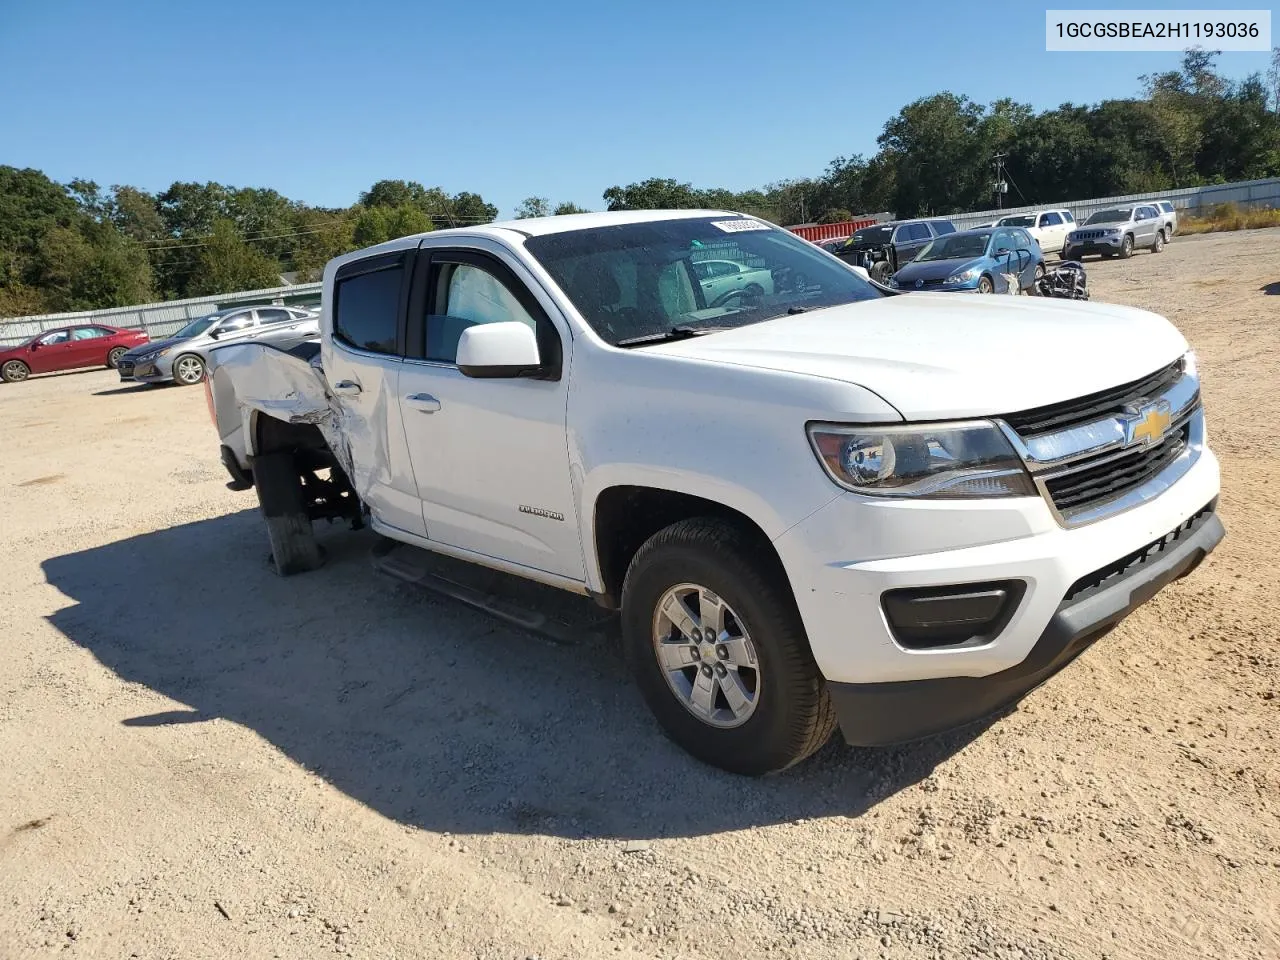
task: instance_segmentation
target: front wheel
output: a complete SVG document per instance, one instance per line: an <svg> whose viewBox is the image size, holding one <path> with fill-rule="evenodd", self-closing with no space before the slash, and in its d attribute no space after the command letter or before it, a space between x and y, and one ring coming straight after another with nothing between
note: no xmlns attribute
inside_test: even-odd
<svg viewBox="0 0 1280 960"><path fill-rule="evenodd" d="M252 464L253 481L267 529L274 567L279 575L288 576L317 569L323 564L322 552L315 538L312 521L308 511L302 483L294 455L290 452L278 452L256 456Z"/></svg>
<svg viewBox="0 0 1280 960"><path fill-rule="evenodd" d="M669 738L700 760L737 774L760 775L782 770L808 757L828 740L835 727L834 712L781 566L768 548L740 526L710 518L694 518L675 523L649 538L630 564L623 587L623 634L627 659L645 701Z"/></svg>
<svg viewBox="0 0 1280 960"><path fill-rule="evenodd" d="M175 382L181 385L194 385L203 381L205 374L205 369L202 358L195 354L185 354L175 359L172 369L172 375Z"/></svg>
<svg viewBox="0 0 1280 960"><path fill-rule="evenodd" d="M994 283L991 277L984 275L979 280L977 291L981 294L992 294L994 291Z"/></svg>
<svg viewBox="0 0 1280 960"><path fill-rule="evenodd" d="M17 360L10 360L0 367L0 378L5 382L19 382L24 381L30 376L30 369L23 361Z"/></svg>
<svg viewBox="0 0 1280 960"><path fill-rule="evenodd" d="M868 273L872 280L882 285L887 285L891 272L890 266L888 261L881 260L873 263Z"/></svg>
<svg viewBox="0 0 1280 960"><path fill-rule="evenodd" d="M1127 259L1132 256L1134 245L1134 241L1132 235L1126 235L1123 240L1119 253L1120 259Z"/></svg>
<svg viewBox="0 0 1280 960"><path fill-rule="evenodd" d="M109 369L113 369L117 368L121 357L127 352L125 347L115 347L108 352L106 364Z"/></svg>

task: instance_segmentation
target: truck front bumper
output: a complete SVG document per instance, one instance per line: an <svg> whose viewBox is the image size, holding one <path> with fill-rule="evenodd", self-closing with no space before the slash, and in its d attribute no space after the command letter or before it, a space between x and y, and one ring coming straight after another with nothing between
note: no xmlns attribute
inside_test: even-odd
<svg viewBox="0 0 1280 960"><path fill-rule="evenodd" d="M1218 461L1206 446L1186 473L1158 496L1123 512L1076 528L1061 527L1045 500L1038 497L969 501L902 501L842 494L774 540L789 577L816 663L830 687L848 741L875 746L928 735L988 714L1037 686L1170 581L1190 571L1224 536L1215 511L1220 485ZM929 611L951 614L966 604L987 604L988 618L972 634L928 639L904 631L902 596L908 607L921 597L943 600ZM993 597L1005 597L997 612Z"/></svg>
<svg viewBox="0 0 1280 960"><path fill-rule="evenodd" d="M1061 603L1025 660L1015 666L984 677L950 677L900 682L829 684L828 688L846 742L862 746L881 746L916 740L983 718L1019 700L1063 668L1167 584L1190 574L1224 537L1225 530L1212 504L1146 549L1123 570L1105 582Z"/></svg>

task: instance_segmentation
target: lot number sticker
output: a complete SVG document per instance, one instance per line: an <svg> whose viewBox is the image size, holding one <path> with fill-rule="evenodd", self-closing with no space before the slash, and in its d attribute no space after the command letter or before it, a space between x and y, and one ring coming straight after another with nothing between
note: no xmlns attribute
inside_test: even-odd
<svg viewBox="0 0 1280 960"><path fill-rule="evenodd" d="M770 226L757 220L745 218L725 221L713 221L711 225L727 233L731 233L748 231L771 230Z"/></svg>

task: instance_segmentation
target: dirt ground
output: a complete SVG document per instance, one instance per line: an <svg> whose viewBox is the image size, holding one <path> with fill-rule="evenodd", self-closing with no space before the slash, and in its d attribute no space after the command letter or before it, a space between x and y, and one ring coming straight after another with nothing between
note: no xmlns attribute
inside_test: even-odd
<svg viewBox="0 0 1280 960"><path fill-rule="evenodd" d="M761 781L745 780L703 767L663 739L625 676L617 651L589 640L555 645L458 605L379 578L370 567L368 533L325 532L331 562L318 573L283 581L270 574L254 494L227 491L200 389L124 387L106 370L0 385L0 522L6 555L0 600L0 957L477 958L677 957L722 960L768 955L804 958L1256 958L1280 956L1280 451L1280 230L1177 239L1164 254L1088 265L1094 297L1162 311L1185 332L1201 358L1211 443L1223 461L1226 542L1193 576L1170 587L1008 716L924 745L872 753L834 743L797 771Z"/></svg>

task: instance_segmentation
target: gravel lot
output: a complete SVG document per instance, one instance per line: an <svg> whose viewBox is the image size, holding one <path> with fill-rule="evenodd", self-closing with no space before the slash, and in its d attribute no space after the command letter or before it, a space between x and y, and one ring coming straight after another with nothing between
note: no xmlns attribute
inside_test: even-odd
<svg viewBox="0 0 1280 960"><path fill-rule="evenodd" d="M1088 265L1094 297L1162 311L1185 332L1202 358L1211 442L1223 460L1226 543L1192 577L1169 588L1076 663L1003 718L910 749L859 752L834 743L804 767L772 780L749 781L704 768L663 739L626 678L617 651L590 638L558 645L374 574L368 535L335 527L324 536L332 561L319 573L282 581L269 573L254 495L228 492L200 389L122 387L108 370L52 376L0 387L0 523L8 556L0 589L0 957L311 958L332 953L371 958L791 957L810 958L1256 958L1280 956L1280 585L1275 552L1280 539L1280 230L1177 239L1164 254Z"/></svg>

